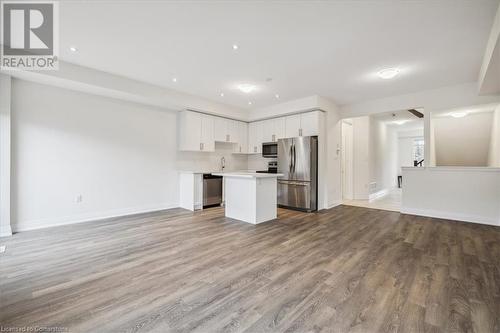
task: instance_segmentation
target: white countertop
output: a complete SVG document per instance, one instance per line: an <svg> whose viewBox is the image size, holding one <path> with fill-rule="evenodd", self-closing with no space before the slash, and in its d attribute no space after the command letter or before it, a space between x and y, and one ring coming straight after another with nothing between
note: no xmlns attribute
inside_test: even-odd
<svg viewBox="0 0 500 333"><path fill-rule="evenodd" d="M283 176L283 174L277 173L261 173L240 171L238 172L216 172L212 173L212 175L228 177L249 178L275 178Z"/></svg>

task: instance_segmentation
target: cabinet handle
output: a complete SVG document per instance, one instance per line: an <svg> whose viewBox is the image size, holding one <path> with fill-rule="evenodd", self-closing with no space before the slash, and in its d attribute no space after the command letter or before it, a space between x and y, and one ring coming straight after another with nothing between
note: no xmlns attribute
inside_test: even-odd
<svg viewBox="0 0 500 333"><path fill-rule="evenodd" d="M241 145L239 148L239 152L241 153L242 149Z"/></svg>
<svg viewBox="0 0 500 333"><path fill-rule="evenodd" d="M302 136L302 130L300 127L299 132L299 136Z"/></svg>
<svg viewBox="0 0 500 333"><path fill-rule="evenodd" d="M272 136L272 140L274 143L275 139L275 134L273 134Z"/></svg>
<svg viewBox="0 0 500 333"><path fill-rule="evenodd" d="M204 148L204 144L202 143L200 143L200 150L203 150Z"/></svg>
<svg viewBox="0 0 500 333"><path fill-rule="evenodd" d="M254 152L257 152L257 148L258 147L254 146Z"/></svg>
<svg viewBox="0 0 500 333"><path fill-rule="evenodd" d="M229 142L229 137L231 136L227 135L226 136L226 141Z"/></svg>

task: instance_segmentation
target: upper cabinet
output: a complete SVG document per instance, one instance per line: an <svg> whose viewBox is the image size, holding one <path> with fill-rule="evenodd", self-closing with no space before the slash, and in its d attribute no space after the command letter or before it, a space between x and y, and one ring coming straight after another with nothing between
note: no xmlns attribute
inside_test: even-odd
<svg viewBox="0 0 500 333"><path fill-rule="evenodd" d="M238 121L233 120L219 117L215 117L215 141L222 142L229 142L233 143L237 142L238 130Z"/></svg>
<svg viewBox="0 0 500 333"><path fill-rule="evenodd" d="M234 145L233 150L234 153L243 154L247 154L248 152L248 126L247 122L235 121L235 127L236 131L234 135L235 141L236 139L236 144Z"/></svg>
<svg viewBox="0 0 500 333"><path fill-rule="evenodd" d="M214 137L214 124L213 117L199 113L190 111L181 111L178 116L178 134L179 150L186 151L196 151L209 152L215 150Z"/></svg>
<svg viewBox="0 0 500 333"><path fill-rule="evenodd" d="M276 118L263 121L263 142L275 142L279 139L284 138L286 134L286 119L282 117L283 118Z"/></svg>
<svg viewBox="0 0 500 333"><path fill-rule="evenodd" d="M181 111L178 116L179 130L178 136L179 150L188 151L192 151L211 152L215 151L215 142L227 142L233 144L233 153L252 154L262 154L262 143L271 142L275 142L283 138L288 138L302 136L313 136L318 134L320 111L316 111L248 123L240 121L214 116L192 111Z"/></svg>
<svg viewBox="0 0 500 333"><path fill-rule="evenodd" d="M299 136L315 136L319 134L319 123L320 111L312 111L314 112L309 112L301 114L300 117L301 123Z"/></svg>
<svg viewBox="0 0 500 333"><path fill-rule="evenodd" d="M264 121L256 121L258 122L253 122L248 125L248 153L253 154L257 154L262 153L262 144L264 141Z"/></svg>
<svg viewBox="0 0 500 333"><path fill-rule="evenodd" d="M318 135L319 123L319 119L320 111L314 111L310 112L285 117L286 125L286 138L292 137L305 136L313 136Z"/></svg>

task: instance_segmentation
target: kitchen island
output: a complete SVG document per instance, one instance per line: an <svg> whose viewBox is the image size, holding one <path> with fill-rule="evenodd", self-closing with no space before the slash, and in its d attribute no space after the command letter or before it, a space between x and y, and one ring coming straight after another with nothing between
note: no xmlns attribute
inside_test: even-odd
<svg viewBox="0 0 500 333"><path fill-rule="evenodd" d="M277 178L283 176L283 174L244 172L223 172L219 173L211 173L215 175L223 176L225 181L225 216L231 218L254 224L265 222L277 218Z"/></svg>

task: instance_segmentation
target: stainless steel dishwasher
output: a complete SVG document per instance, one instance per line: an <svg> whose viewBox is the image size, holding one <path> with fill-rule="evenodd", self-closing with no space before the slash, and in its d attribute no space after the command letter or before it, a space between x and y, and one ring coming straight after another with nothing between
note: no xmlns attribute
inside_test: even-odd
<svg viewBox="0 0 500 333"><path fill-rule="evenodd" d="M221 176L217 176L210 174L203 174L203 208L218 206L220 206L222 202L222 193L223 181L222 183L223 177Z"/></svg>

